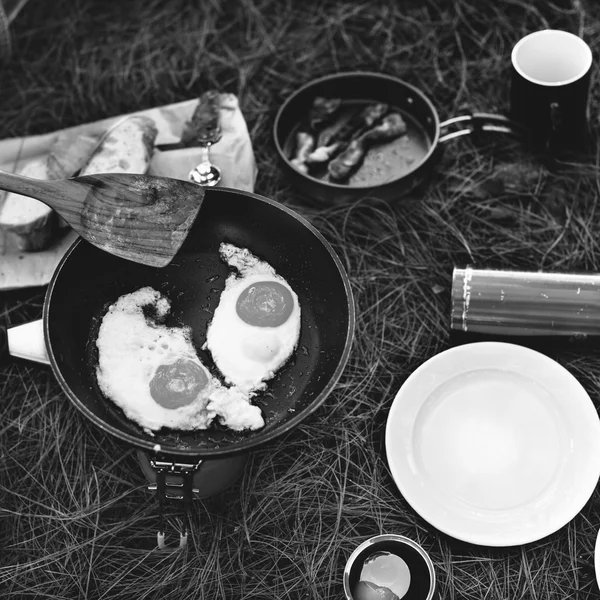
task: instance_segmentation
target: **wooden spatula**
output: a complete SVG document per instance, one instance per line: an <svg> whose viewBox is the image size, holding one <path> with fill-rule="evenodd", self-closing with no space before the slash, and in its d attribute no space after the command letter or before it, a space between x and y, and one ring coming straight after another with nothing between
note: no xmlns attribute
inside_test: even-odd
<svg viewBox="0 0 600 600"><path fill-rule="evenodd" d="M204 198L204 188L194 183L176 179L146 175L108 173L50 181L34 179L0 171L0 189L37 199L53 209L85 240L111 254L149 266L162 267L169 263L180 248L195 220Z"/></svg>

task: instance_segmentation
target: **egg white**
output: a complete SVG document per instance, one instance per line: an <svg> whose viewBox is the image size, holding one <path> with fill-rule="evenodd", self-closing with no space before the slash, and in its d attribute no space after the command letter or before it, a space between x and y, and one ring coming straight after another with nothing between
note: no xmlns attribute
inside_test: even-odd
<svg viewBox="0 0 600 600"><path fill-rule="evenodd" d="M170 310L170 302L157 291L150 287L146 287L120 297L107 311L102 320L96 342L99 358L96 373L99 387L106 396L122 409L125 415L150 433L165 427L180 430L207 429L216 417L225 425L235 430L254 429L264 426L264 421L260 409L250 404L251 394L223 386L204 366L197 355L192 343L190 329L183 327L168 327L152 320L144 315L143 307L153 307L158 320L164 318ZM167 408L156 402L150 392L150 383L160 365L170 365L182 358L189 360L200 366L207 376L208 384L191 403L175 408Z"/></svg>
<svg viewBox="0 0 600 600"><path fill-rule="evenodd" d="M291 356L297 345L300 331L301 313L297 295L288 284L268 263L261 261L248 250L236 247L231 244L222 244L220 248L221 256L228 264L236 269L227 279L218 304L208 328L205 347L209 350L216 365L226 382L248 392L264 389L268 382ZM291 293L294 303L291 315L284 323L276 327L260 327L248 324L237 315L236 305L239 295L251 284L262 281L275 281L285 286Z"/></svg>

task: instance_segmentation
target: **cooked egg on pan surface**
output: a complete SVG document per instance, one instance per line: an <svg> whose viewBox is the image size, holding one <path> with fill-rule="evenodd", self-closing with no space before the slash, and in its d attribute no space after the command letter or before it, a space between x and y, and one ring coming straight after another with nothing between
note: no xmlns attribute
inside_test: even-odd
<svg viewBox="0 0 600 600"><path fill-rule="evenodd" d="M120 297L103 316L96 342L98 349L97 381L102 392L123 410L124 414L150 433L164 427L181 430L207 429L216 417L222 424L236 430L257 429L265 425L260 409L250 404L250 395L222 385L201 362L191 342L191 330L185 327L168 327L162 323L171 309L169 300L151 287L144 287L134 292Z"/></svg>
<svg viewBox="0 0 600 600"><path fill-rule="evenodd" d="M219 249L221 258L235 270L228 276L217 307L208 328L205 347L209 350L217 367L227 382L244 391L254 391L264 389L267 383L291 356L297 345L300 331L300 308L297 295L283 278L276 273L274 268L254 255L248 250L223 242Z"/></svg>

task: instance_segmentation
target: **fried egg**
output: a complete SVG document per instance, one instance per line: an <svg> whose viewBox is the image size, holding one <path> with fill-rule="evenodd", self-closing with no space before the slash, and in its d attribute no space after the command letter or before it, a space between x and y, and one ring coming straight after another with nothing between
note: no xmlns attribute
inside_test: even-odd
<svg viewBox="0 0 600 600"><path fill-rule="evenodd" d="M103 316L96 342L98 350L97 381L103 394L121 408L126 416L137 423L149 433L165 428L184 430L207 429L216 417L224 425L236 430L257 429L265 425L260 409L250 404L250 393L223 386L209 371L199 358L191 341L190 327L168 327L161 323L170 311L170 301L150 286L120 297Z"/></svg>
<svg viewBox="0 0 600 600"><path fill-rule="evenodd" d="M239 248L231 244L223 243L219 249L222 259L235 270L228 276L217 307L208 328L205 346L210 352L215 364L227 382L243 391L250 392L266 388L267 383L291 356L297 345L300 331L300 308L297 295L283 278L277 274L272 266L256 257L247 249Z"/></svg>

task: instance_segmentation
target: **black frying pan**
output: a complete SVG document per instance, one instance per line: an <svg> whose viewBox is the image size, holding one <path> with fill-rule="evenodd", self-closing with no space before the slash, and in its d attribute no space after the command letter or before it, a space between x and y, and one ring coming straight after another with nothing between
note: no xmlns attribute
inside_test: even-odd
<svg viewBox="0 0 600 600"><path fill-rule="evenodd" d="M112 256L81 240L75 242L59 264L49 285L43 311L44 338L52 369L64 391L75 407L101 429L136 447L172 455L204 457L228 455L249 450L293 428L320 406L339 378L349 355L354 329L354 304L348 278L338 257L322 235L304 219L283 205L255 194L223 188L208 188L198 219L181 249L171 264L163 268L148 267ZM210 355L201 350L207 328L229 271L217 254L220 242L228 242L246 248L272 265L289 283L298 295L302 313L298 349L256 401L263 411L266 424L261 430L238 433L216 426L204 431L189 432L165 431L152 436L146 433L100 393L95 379L96 349L94 341L104 310L120 296L148 285L166 294L172 302L171 324L186 324L192 327L194 345L207 365L211 364Z"/></svg>

